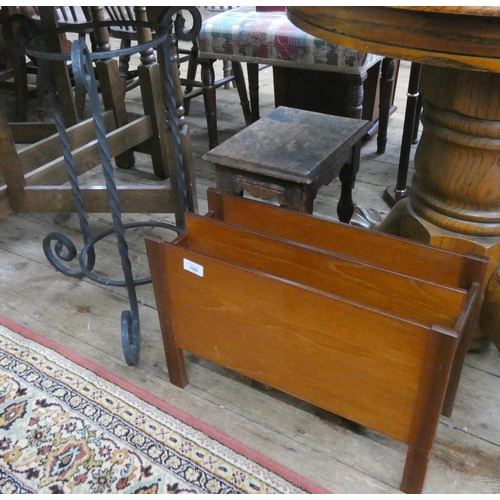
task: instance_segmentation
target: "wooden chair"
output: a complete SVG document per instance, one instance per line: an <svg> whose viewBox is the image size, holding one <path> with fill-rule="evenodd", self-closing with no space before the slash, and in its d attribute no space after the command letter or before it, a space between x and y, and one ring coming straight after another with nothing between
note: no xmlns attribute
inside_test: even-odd
<svg viewBox="0 0 500 500"><path fill-rule="evenodd" d="M138 32L127 22L136 20L134 8L130 6L108 6L104 7L106 15L103 19L109 19L115 21L123 21L124 24L117 24L109 28L111 37L120 40L120 48L129 48L133 42L138 40ZM130 68L130 56L123 56L119 58L120 74L126 85L126 91L136 88L139 84L138 73L137 68L133 69Z"/></svg>
<svg viewBox="0 0 500 500"><path fill-rule="evenodd" d="M471 330L477 322L488 259L457 254L352 226L322 220L255 201L233 196L211 189L208 194L209 211L205 217L187 214L185 233L170 243L153 236L147 237L146 246L152 274L170 382L183 388L188 382L183 354L185 350L395 439L408 444L401 488L406 493L421 493L441 413L450 417ZM396 249L400 259L392 258Z"/></svg>
<svg viewBox="0 0 500 500"><path fill-rule="evenodd" d="M53 124L27 124L22 126L10 125L2 112L1 158L0 162L6 184L0 188L1 217L10 213L74 211L71 187L66 185L67 175L58 134ZM145 57L139 69L145 114L129 124L124 102L124 94L116 59L103 59L96 62L96 71L99 77L105 110L106 138L109 143L112 155L118 166L129 168L134 164L133 149L150 154L156 177L177 179L172 134L176 131L165 120L165 103L162 98L163 78L159 63L145 50ZM184 208L180 204L176 181L170 187L144 186L134 186L119 188L121 206L124 212L175 212L177 221L182 226ZM77 123L74 111L69 113L74 122L65 127L78 176L100 164L101 160L98 151L92 119ZM193 210L196 204L187 126L181 114L179 126L182 142L183 168L187 175L189 206ZM109 206L105 187L92 186L81 189L87 212L108 212ZM94 32L98 47L109 47L109 35L107 27ZM177 75L173 96L179 108L182 102L182 92ZM62 101L61 108L65 107L64 97L71 94L71 87L66 79L65 91L57 94ZM92 12L97 20L102 12L102 8L94 7ZM18 151L15 143L31 144ZM145 8L137 8L137 12L145 15ZM140 43L148 43L150 39L144 38Z"/></svg>
<svg viewBox="0 0 500 500"><path fill-rule="evenodd" d="M34 7L35 14L30 18L40 26L40 31L47 31L58 27L65 26L77 33L79 39L87 42L89 46L94 47L93 29L90 24L91 18L89 7L69 6L65 6L43 7ZM56 71L64 75L64 79L69 78L74 90L75 111L77 121L82 119L84 115L84 111L86 95L84 89L79 86L75 86L72 74L71 64L68 62L68 77L65 76L66 71L60 63L54 65L59 66ZM37 100L38 120L43 122L45 113L45 98L47 94L46 85L38 70L36 60L32 59L32 63L29 67L29 73L36 74L37 80ZM71 42L67 39L65 33L59 34L59 46L63 52L69 52L71 47ZM52 42L57 48L57 40ZM59 87L59 91L63 92L63 87Z"/></svg>
<svg viewBox="0 0 500 500"><path fill-rule="evenodd" d="M251 112L250 121L254 122L259 118L258 73L263 64L273 66L275 78L275 97L277 106L282 105L317 111L323 111L287 101L286 91L278 84L284 79L279 77L282 72L290 70L307 73L326 73L331 76L329 86L334 77L343 82L339 88L342 92L341 105L334 114L355 118L372 119L363 114L368 108L364 99L364 84L370 72L375 72L375 88L379 79L380 67L383 57L338 46L313 37L295 27L281 10L250 7L239 7L212 17L204 22L198 38L199 48L199 60L202 66L202 78L209 135L209 145L211 149L218 144L216 103L213 64L217 60L229 60L237 68L242 62L247 64ZM389 102L380 104L386 116L380 119L378 152L385 150L388 116L392 108ZM387 59L383 74L384 79L391 82L394 74L394 60ZM306 92L302 92L302 96L316 93L314 88ZM391 92L383 94L387 102L391 97ZM370 97L375 101L375 93Z"/></svg>
<svg viewBox="0 0 500 500"><path fill-rule="evenodd" d="M11 91L13 93L15 101L15 120L20 122L26 121L28 116L27 107L28 101L36 91L32 92L28 86L28 66L25 55L14 52L5 40L2 32L0 35L0 86L4 89ZM25 15L29 13L29 8L9 7L2 7L0 10L0 22L2 23L9 16L15 14L21 14Z"/></svg>
<svg viewBox="0 0 500 500"><path fill-rule="evenodd" d="M198 58L198 43L196 37L187 44L185 40L175 40L177 57L176 64L180 65L187 63L186 77L179 80L184 88L184 112L187 117L189 112L191 99L203 94L202 83L196 79L197 68L199 63ZM116 21L125 21L123 26L117 25L110 30L111 36L120 40L122 48L129 47L131 42L137 39L137 34L135 30L126 24L127 20L135 20L134 8L126 6L111 6L105 8L107 18ZM246 92L244 77L241 71L235 73L229 68L225 69L224 78L214 84L215 89L233 82L238 89L242 97L242 101L248 103L244 108L249 118L249 112L248 98L245 98ZM126 87L127 91L138 86L137 71L130 68L130 57L120 57L120 72L123 79L127 82ZM178 22L185 23L184 16L191 16L192 29L198 30L197 25L201 26L201 17L198 10L192 8L188 10L180 8L178 12ZM147 11L147 18L153 22L161 15L165 7L148 6ZM191 45L187 49L186 45Z"/></svg>

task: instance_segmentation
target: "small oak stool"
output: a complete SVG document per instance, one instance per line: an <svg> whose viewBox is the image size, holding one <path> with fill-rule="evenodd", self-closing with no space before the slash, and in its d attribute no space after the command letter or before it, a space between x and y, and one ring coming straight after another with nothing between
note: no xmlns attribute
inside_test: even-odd
<svg viewBox="0 0 500 500"><path fill-rule="evenodd" d="M305 213L313 213L313 202L320 187L329 184L337 175L342 183L341 194L337 208L337 214L340 221L349 222L353 212L352 190L359 167L361 140L371 126L371 121L334 116L281 106L275 109L267 116L247 127L204 155L203 159L215 164L217 187L229 193L241 194L245 191L252 196L264 199L275 199L283 207Z"/></svg>

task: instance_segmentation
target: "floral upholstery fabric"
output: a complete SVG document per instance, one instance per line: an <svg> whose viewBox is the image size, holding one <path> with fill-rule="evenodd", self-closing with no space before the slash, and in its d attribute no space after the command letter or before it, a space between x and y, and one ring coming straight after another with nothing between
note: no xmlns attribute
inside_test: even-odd
<svg viewBox="0 0 500 500"><path fill-rule="evenodd" d="M290 66L325 71L352 73L361 73L384 58L380 56L362 52L327 42L306 33L290 23L284 11L256 12L255 7L246 6L232 9L207 19L203 24L199 37L200 58L225 59L273 65Z"/></svg>

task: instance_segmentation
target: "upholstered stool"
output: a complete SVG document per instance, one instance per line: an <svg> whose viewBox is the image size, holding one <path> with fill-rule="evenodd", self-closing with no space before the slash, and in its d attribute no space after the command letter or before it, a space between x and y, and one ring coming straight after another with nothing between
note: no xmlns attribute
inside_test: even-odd
<svg viewBox="0 0 500 500"><path fill-rule="evenodd" d="M265 117L247 127L204 155L203 159L215 164L217 187L229 193L241 194L245 191L252 196L265 199L275 199L283 207L306 213L313 213L313 202L320 187L328 184L339 175L342 186L337 212L340 221L349 222L353 212L352 190L359 165L361 141L371 125L369 121L335 116L285 107L278 107Z"/></svg>
<svg viewBox="0 0 500 500"><path fill-rule="evenodd" d="M250 104L253 122L259 118L258 99L258 73L259 65L269 65L274 67L289 68L341 74L346 82L345 97L346 104L344 112L335 114L361 119L363 106L363 84L367 77L369 69L383 61L382 56L358 51L333 44L312 36L300 30L289 21L284 11L259 11L254 7L245 6L230 10L207 19L203 24L198 38L199 48L199 61L202 66L202 75L210 148L218 145L217 132L216 103L213 63L217 60L227 60L247 63L250 97ZM383 119L388 120L390 106L387 102L387 116ZM290 106L301 107L295 104L282 103ZM316 92L311 87L310 92Z"/></svg>

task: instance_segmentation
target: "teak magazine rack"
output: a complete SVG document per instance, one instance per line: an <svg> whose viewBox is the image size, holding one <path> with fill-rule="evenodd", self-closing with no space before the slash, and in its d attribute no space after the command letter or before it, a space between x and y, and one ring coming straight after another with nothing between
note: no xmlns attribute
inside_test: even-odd
<svg viewBox="0 0 500 500"><path fill-rule="evenodd" d="M408 444L401 489L409 493L421 492L440 414L451 415L470 332L477 320L487 260L481 257L465 256L349 225L327 221L260 202L228 195L212 188L208 190L209 213L205 216L186 213L186 231L170 243L152 235L147 237L146 243L163 338L170 381L181 388L188 384L182 350L194 354Z"/></svg>

